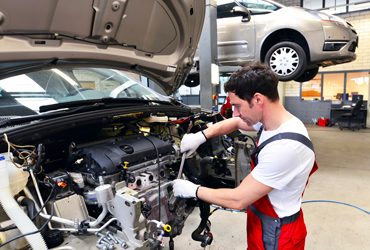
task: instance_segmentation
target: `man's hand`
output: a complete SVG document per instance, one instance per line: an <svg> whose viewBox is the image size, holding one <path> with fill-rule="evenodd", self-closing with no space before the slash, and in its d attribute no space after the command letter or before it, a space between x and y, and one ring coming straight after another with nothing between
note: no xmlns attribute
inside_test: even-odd
<svg viewBox="0 0 370 250"><path fill-rule="evenodd" d="M202 131L201 131L194 134L190 133L191 134L185 134L182 139L181 144L181 153L186 152L186 156L188 156L195 152L197 148L207 140L206 136L204 135Z"/></svg>
<svg viewBox="0 0 370 250"><path fill-rule="evenodd" d="M181 179L175 179L175 180L171 182L171 183L173 187L174 196L177 197L188 198L192 198L197 197L197 191L200 185L197 185L189 181Z"/></svg>

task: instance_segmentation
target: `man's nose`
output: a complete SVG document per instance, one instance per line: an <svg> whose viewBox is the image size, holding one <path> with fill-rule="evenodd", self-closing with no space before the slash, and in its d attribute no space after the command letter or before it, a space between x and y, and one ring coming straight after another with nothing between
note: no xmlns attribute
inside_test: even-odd
<svg viewBox="0 0 370 250"><path fill-rule="evenodd" d="M235 117L239 117L240 115L239 109L235 107L234 108L233 116Z"/></svg>

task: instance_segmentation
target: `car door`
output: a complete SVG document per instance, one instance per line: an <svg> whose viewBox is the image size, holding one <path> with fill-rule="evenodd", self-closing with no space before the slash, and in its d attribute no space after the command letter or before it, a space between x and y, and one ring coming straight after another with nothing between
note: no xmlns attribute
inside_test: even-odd
<svg viewBox="0 0 370 250"><path fill-rule="evenodd" d="M218 56L219 62L223 65L243 65L246 63L254 60L255 50L255 35L254 22L253 17L250 21L244 20L242 16L235 16L233 12L233 7L237 6L237 2L232 1L217 0L217 25L218 47Z"/></svg>

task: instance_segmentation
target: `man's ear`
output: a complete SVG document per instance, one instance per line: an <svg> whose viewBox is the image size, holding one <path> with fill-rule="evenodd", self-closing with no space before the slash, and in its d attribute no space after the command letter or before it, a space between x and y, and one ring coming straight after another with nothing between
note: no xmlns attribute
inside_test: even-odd
<svg viewBox="0 0 370 250"><path fill-rule="evenodd" d="M260 107L263 103L264 102L263 95L259 93L255 93L254 96L254 100L255 98L256 105L260 105Z"/></svg>

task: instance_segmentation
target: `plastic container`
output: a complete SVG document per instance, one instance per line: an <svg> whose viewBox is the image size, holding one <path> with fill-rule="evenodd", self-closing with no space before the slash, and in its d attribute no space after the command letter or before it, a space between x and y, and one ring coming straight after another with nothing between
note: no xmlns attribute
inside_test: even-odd
<svg viewBox="0 0 370 250"><path fill-rule="evenodd" d="M10 161L9 157L7 153L3 153L1 154L0 155L0 169L2 168L6 168L8 169L9 179L9 184L11 191L12 195L18 194L21 190L23 190L27 183L29 175L29 173L21 168L18 168ZM17 164L18 167L21 167L19 166L21 165Z"/></svg>

